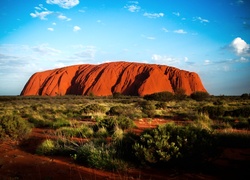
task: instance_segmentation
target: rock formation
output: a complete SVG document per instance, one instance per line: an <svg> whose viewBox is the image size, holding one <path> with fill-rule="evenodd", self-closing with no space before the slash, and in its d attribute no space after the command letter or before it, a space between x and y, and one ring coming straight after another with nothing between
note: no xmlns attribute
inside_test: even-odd
<svg viewBox="0 0 250 180"><path fill-rule="evenodd" d="M153 93L165 91L174 92L180 88L184 89L187 95L188 95L196 91L201 91L206 92L206 91L197 73L182 70L164 65L149 64L128 62L113 62L96 65L87 64L70 66L36 73L32 75L21 92L21 95L46 95L50 96L61 95L67 95L71 94L76 95L87 95L92 94L98 96L108 96L114 93L120 93L126 95L137 95L142 96Z"/></svg>

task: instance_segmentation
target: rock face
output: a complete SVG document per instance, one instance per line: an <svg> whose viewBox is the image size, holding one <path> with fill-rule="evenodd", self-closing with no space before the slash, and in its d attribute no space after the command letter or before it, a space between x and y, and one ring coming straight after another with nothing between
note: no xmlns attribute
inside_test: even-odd
<svg viewBox="0 0 250 180"><path fill-rule="evenodd" d="M36 73L32 75L20 94L23 95L46 95L50 96L75 94L76 95L87 95L92 94L98 96L108 96L114 93L120 93L126 95L137 95L142 96L153 93L165 91L174 92L180 88L184 89L187 95L188 95L196 91L201 91L206 92L206 91L197 73L182 70L164 65L148 64L128 62L113 62L96 65L87 64L70 66Z"/></svg>

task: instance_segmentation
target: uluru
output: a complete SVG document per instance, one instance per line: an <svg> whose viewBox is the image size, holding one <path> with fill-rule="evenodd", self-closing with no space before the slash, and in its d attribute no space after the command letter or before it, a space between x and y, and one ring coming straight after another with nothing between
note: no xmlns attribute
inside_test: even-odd
<svg viewBox="0 0 250 180"><path fill-rule="evenodd" d="M159 92L168 91L174 93L179 89L184 89L186 94L189 95L194 92L198 91L207 92L202 83L201 79L197 73L183 70L165 65L164 65L130 62L118 62L112 62L95 65L91 64L74 65L35 73L30 78L22 90L21 95L27 96L30 95L54 96L59 95L87 95L92 94L96 96L109 96L118 93L126 95L138 96L142 96Z"/></svg>

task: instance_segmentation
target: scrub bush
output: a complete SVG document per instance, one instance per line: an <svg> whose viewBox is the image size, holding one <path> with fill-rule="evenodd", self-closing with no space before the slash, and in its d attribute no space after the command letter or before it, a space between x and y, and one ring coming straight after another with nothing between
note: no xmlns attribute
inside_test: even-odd
<svg viewBox="0 0 250 180"><path fill-rule="evenodd" d="M209 118L213 119L218 118L224 116L225 110L223 106L205 106L201 108L197 111L200 113L204 113L209 115Z"/></svg>
<svg viewBox="0 0 250 180"><path fill-rule="evenodd" d="M48 139L44 141L37 147L36 152L37 154L42 155L52 155L54 154L56 149L55 144L53 140Z"/></svg>
<svg viewBox="0 0 250 180"><path fill-rule="evenodd" d="M28 136L31 131L31 128L29 123L19 116L15 115L5 115L0 117L0 139L3 139L8 137L12 139L22 139Z"/></svg>
<svg viewBox="0 0 250 180"><path fill-rule="evenodd" d="M106 110L104 106L97 104L92 104L88 105L81 110L81 113L90 114L101 112L102 113L106 111L104 110Z"/></svg>
<svg viewBox="0 0 250 180"><path fill-rule="evenodd" d="M210 95L206 92L197 91L193 93L190 95L191 98L197 101L201 101L206 100L209 96Z"/></svg>
<svg viewBox="0 0 250 180"><path fill-rule="evenodd" d="M174 96L173 93L166 91L162 92L159 92L147 95L146 94L143 98L147 100L163 101L169 101L173 100Z"/></svg>
<svg viewBox="0 0 250 180"><path fill-rule="evenodd" d="M75 159L78 163L86 165L93 168L108 170L116 171L119 170L124 170L127 164L115 157L116 152L115 149L111 146L103 143L101 144L95 144L93 141L86 143L78 148L76 153L75 155Z"/></svg>
<svg viewBox="0 0 250 180"><path fill-rule="evenodd" d="M152 164L165 163L170 161L181 160L187 160L198 161L205 160L210 157L214 155L216 149L215 146L216 142L210 132L204 129L199 128L190 126L178 126L171 124L165 124L167 125L157 127L156 129L151 130L147 130L142 133L139 141L135 143L133 147L135 151L135 154L138 158L143 164Z"/></svg>

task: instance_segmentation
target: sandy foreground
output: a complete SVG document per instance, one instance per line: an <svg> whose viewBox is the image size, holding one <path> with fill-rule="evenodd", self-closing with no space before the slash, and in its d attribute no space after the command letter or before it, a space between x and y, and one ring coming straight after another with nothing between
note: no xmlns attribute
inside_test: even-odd
<svg viewBox="0 0 250 180"><path fill-rule="evenodd" d="M21 143L13 141L8 141L0 142L0 180L21 179L27 180L31 179L42 180L60 180L65 179L88 180L119 179L123 180L128 179L149 179L153 180L170 179L237 179L250 179L250 149L248 148L239 149L233 148L228 148L224 149L220 157L215 160L208 166L196 169L192 168L185 169L175 168L168 168L167 170L147 169L129 169L125 172L121 173L116 173L97 170L75 164L73 160L69 157L47 156L40 156L35 154L35 150L38 144L48 137L45 129L33 128L32 132L29 138ZM154 127L162 122L158 119L151 121L137 121L136 124L138 128L137 131L149 127Z"/></svg>

